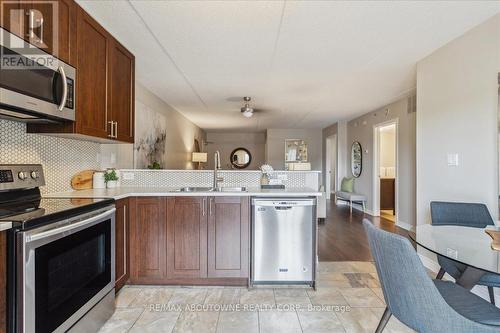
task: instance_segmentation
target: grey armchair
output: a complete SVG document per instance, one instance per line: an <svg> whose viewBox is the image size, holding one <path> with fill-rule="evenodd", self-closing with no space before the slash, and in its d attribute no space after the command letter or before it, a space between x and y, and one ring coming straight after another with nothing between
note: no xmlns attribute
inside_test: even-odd
<svg viewBox="0 0 500 333"><path fill-rule="evenodd" d="M470 227L483 228L489 225L495 225L486 205L475 203L439 202L435 201L430 203L431 209L431 217L433 225L454 225ZM438 262L441 268L436 278L441 280L446 272L451 275L457 281L468 266L445 257L438 255ZM494 287L500 287L500 275L491 273L485 273L478 282L479 285L487 286L491 303L495 305Z"/></svg>
<svg viewBox="0 0 500 333"><path fill-rule="evenodd" d="M367 235L387 306L376 332L382 332L392 315L411 328L421 333L449 332L460 333L485 333L500 332L500 309L458 285L448 281L433 280L428 276L421 262L408 239L376 228L371 222L365 219L363 223Z"/></svg>

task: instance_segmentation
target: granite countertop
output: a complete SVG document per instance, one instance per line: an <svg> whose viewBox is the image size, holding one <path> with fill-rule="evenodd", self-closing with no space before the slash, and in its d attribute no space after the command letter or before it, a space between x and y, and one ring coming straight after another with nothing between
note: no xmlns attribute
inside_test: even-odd
<svg viewBox="0 0 500 333"><path fill-rule="evenodd" d="M241 192L226 191L220 192L203 191L191 192L178 192L178 187L174 188L162 187L121 187L112 189L94 189L44 194L44 197L49 198L111 198L116 200L129 197L148 196L245 196L268 197L283 197L322 196L322 192L307 187L295 188L287 188L283 190L275 189L261 189L258 187L247 187L247 191Z"/></svg>

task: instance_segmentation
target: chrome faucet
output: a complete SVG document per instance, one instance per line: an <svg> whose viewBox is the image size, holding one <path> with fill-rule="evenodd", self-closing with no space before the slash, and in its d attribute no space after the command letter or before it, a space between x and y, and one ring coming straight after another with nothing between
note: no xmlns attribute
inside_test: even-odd
<svg viewBox="0 0 500 333"><path fill-rule="evenodd" d="M214 189L218 189L219 187L219 183L224 181L224 178L218 176L218 170L222 169L221 168L220 156L220 152L218 151L216 151L214 155L214 170L213 187Z"/></svg>

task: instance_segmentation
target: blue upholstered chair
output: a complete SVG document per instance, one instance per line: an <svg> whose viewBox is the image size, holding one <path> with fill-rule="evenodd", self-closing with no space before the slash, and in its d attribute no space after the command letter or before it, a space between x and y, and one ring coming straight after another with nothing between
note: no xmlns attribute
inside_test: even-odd
<svg viewBox="0 0 500 333"><path fill-rule="evenodd" d="M454 225L470 227L483 228L489 225L495 225L489 211L485 204L469 203L437 202L431 202L431 216L433 225ZM455 280L459 279L467 267L466 265L439 255L438 256L438 262L441 267L436 279L441 279L447 273L452 276ZM477 284L487 286L491 303L495 305L494 287L500 287L500 275L491 273L485 273Z"/></svg>
<svg viewBox="0 0 500 333"><path fill-rule="evenodd" d="M393 315L409 327L421 333L449 332L460 333L485 333L500 332L500 309L460 286L449 281L433 280L428 276L419 258L408 239L376 228L371 222L365 219L363 223L380 280L387 307L377 328L376 333L382 332L390 318Z"/></svg>

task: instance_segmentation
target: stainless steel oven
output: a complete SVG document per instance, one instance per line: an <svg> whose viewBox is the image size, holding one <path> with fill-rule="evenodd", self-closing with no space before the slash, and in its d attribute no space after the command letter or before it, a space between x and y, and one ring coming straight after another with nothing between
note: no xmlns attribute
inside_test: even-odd
<svg viewBox="0 0 500 333"><path fill-rule="evenodd" d="M76 74L75 68L47 53L24 41L15 35L0 27L0 117L12 120L28 122L52 122L75 121L75 110L76 92L75 88Z"/></svg>
<svg viewBox="0 0 500 333"><path fill-rule="evenodd" d="M17 332L66 332L108 294L112 294L114 301L115 261L115 206L109 206L95 211L43 226L17 233L17 306Z"/></svg>

